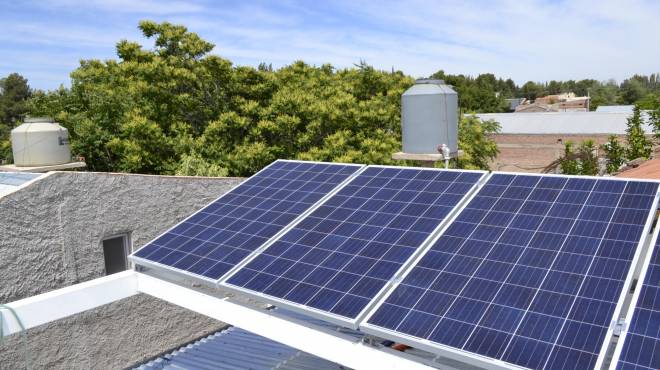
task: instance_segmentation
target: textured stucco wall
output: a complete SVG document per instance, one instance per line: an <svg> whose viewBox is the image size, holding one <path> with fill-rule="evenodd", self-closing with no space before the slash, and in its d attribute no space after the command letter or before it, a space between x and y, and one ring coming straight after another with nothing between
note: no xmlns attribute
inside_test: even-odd
<svg viewBox="0 0 660 370"><path fill-rule="evenodd" d="M191 178L75 172L55 172L27 187L0 199L0 302L9 302L105 275L101 240L106 237L130 231L133 247L137 248L237 184L241 179L225 178ZM28 331L33 368L88 369L123 368L168 349L222 327L222 323L195 314L146 296L137 296ZM0 369L22 368L22 355L19 336L8 337L0 349Z"/></svg>

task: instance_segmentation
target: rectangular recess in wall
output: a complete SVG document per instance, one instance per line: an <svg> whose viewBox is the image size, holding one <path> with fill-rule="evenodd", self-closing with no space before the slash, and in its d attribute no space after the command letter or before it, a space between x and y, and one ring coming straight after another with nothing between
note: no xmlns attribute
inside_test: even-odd
<svg viewBox="0 0 660 370"><path fill-rule="evenodd" d="M117 235L104 239L102 242L104 257L106 275L110 275L119 272L124 271L128 269L128 262L127 258L130 244L130 237L128 233L125 234Z"/></svg>

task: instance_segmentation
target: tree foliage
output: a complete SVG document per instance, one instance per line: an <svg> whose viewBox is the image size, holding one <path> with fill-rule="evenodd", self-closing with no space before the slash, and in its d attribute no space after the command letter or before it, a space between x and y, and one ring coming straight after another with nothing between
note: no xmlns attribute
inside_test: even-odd
<svg viewBox="0 0 660 370"><path fill-rule="evenodd" d="M572 175L580 174L580 168L576 153L575 154L574 144L572 141L568 141L563 145L565 146L564 151L563 157L560 158L559 161L561 173L565 174Z"/></svg>
<svg viewBox="0 0 660 370"><path fill-rule="evenodd" d="M482 122L479 118L473 115L470 115L461 117L459 125L459 133L458 138L459 142L459 146L463 151L463 155L457 158L458 168L477 169L489 169L489 162L496 158L499 152L496 142L489 136L498 132L500 128L499 123L492 120Z"/></svg>
<svg viewBox="0 0 660 370"><path fill-rule="evenodd" d="M14 126L27 111L27 102L32 93L27 80L19 74L13 73L4 78L0 79L0 123L9 126Z"/></svg>
<svg viewBox="0 0 660 370"><path fill-rule="evenodd" d="M494 91L507 98L526 98L531 100L548 95L572 92L579 96L591 96L590 109L594 110L601 105L640 104L643 109L656 109L650 106L660 94L660 72L648 76L642 75L634 75L619 84L615 80L601 81L591 79L559 81L540 82L528 81L519 87L517 85L503 86L504 80L498 79L498 84ZM493 113L492 107L488 107Z"/></svg>
<svg viewBox="0 0 660 370"><path fill-rule="evenodd" d="M510 79L505 80L496 78L493 74L481 74L476 77L461 75L450 75L441 70L432 75L431 78L443 80L457 91L459 99L459 105L462 111L468 113L499 112L504 112L508 111L508 105L505 100L506 97L515 97L517 88L514 82Z"/></svg>
<svg viewBox="0 0 660 370"><path fill-rule="evenodd" d="M401 149L400 96L415 81L401 72L381 72L363 62L350 69L335 69L332 65L312 66L300 61L276 70L264 64L257 68L234 66L227 60L209 53L214 47L182 26L144 21L140 23L141 32L155 43L153 49L146 49L136 43L123 40L117 44L118 60L84 60L72 74L72 88L36 94L30 103L31 113L52 116L70 130L73 151L85 158L90 169L98 171L118 171L163 174L248 176L278 158L294 158L310 160L392 164L391 154ZM473 138L461 142L468 157L460 162L466 166L485 168L496 151L495 144L486 137L496 127L470 119L461 135Z"/></svg>
<svg viewBox="0 0 660 370"><path fill-rule="evenodd" d="M559 161L560 169L563 174L576 175L598 175L598 161L595 152L596 146L593 140L584 140L576 150L574 143L570 141L565 142L565 148L563 157Z"/></svg>
<svg viewBox="0 0 660 370"><path fill-rule="evenodd" d="M608 142L602 145L601 147L605 153L606 163L606 172L611 174L617 172L626 162L626 147L621 144L618 139L616 135L609 136Z"/></svg>
<svg viewBox="0 0 660 370"><path fill-rule="evenodd" d="M229 60L209 54L213 46L182 26L144 21L139 24L143 34L154 41L155 48L148 50L136 43L123 40L117 44L118 60L86 60L73 72L71 89L37 96L32 104L33 112L52 115L72 131L72 150L84 156L90 169L148 173L223 174L243 176L253 173L276 158L296 158L371 163L390 163L390 154L400 147L399 97L414 81L400 72L390 73L378 71L364 64L355 69L335 70L330 64L315 68L300 61L276 71L269 68L234 67Z"/></svg>
<svg viewBox="0 0 660 370"><path fill-rule="evenodd" d="M605 171L608 173L616 173L627 161L640 158L645 159L650 158L653 149L654 141L660 140L660 108L642 113L639 106L635 106L632 116L627 119L626 139L625 144L619 142L617 135L612 135L605 144L601 145L601 149L605 152ZM590 165L586 167L581 164L584 160L585 154L583 150L591 147L594 142L586 141L580 145L580 150L576 152L572 143L567 143L565 149L564 155L555 164L559 165L563 173L570 174L582 174L589 175L592 171ZM644 129L645 124L651 127L654 133L654 137L650 139ZM552 170L554 165L550 165L547 170ZM596 160L596 173L598 173L597 162Z"/></svg>
<svg viewBox="0 0 660 370"><path fill-rule="evenodd" d="M151 48L124 39L116 44L116 60L83 60L71 74L71 87L47 92L33 92L25 107L33 115L51 116L68 128L73 152L84 157L90 170L169 174L248 176L277 158L388 164L395 164L390 155L401 148L400 96L415 80L399 71L379 71L362 61L353 68L337 69L330 65L313 66L300 61L278 69L264 63L257 68L233 65L230 61L210 53L215 46L179 25L143 21L138 25L145 37L153 43ZM658 94L658 76L634 76L620 85L613 82L602 83L594 80L571 81L529 82L519 87L510 79L502 79L488 73L476 76L452 75L439 71L431 77L443 79L458 91L462 112L497 112L509 109L504 98L526 96L531 98L545 94L573 91L580 95L600 96L596 92L603 88L602 103L636 98L652 105L651 94ZM489 136L498 130L497 123L481 123L475 117L461 117L459 128L459 145L465 154L455 165L472 168L486 168L497 153L497 147Z"/></svg>
<svg viewBox="0 0 660 370"><path fill-rule="evenodd" d="M27 79L17 73L13 73L5 77L0 79L0 160L4 159L11 160L11 147L9 139L10 130L14 128L28 110L28 99L32 96L32 91L29 86Z"/></svg>
<svg viewBox="0 0 660 370"><path fill-rule="evenodd" d="M641 116L641 111L639 106L635 106L632 116L627 119L627 127L626 131L627 145L626 155L628 159L633 160L638 158L642 158L646 159L649 158L652 151L652 142L646 137L643 125L643 120Z"/></svg>

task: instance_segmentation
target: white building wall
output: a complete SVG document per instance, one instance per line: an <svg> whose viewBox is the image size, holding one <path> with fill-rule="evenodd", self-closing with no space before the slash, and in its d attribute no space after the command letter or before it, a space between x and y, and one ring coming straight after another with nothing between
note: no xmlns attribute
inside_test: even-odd
<svg viewBox="0 0 660 370"><path fill-rule="evenodd" d="M55 172L38 180L29 186L0 198L0 302L5 303L102 276L105 272L101 239L130 231L133 248L137 248L236 185L241 179L175 177L78 172ZM30 330L28 334L32 368L64 369L79 368L123 368L223 327L221 323L145 296L136 296L71 318ZM6 340L0 348L0 369L11 369L24 367L20 335L14 335Z"/></svg>
<svg viewBox="0 0 660 370"><path fill-rule="evenodd" d="M476 114L481 120L494 120L501 124L501 134L557 134L572 135L595 134L625 134L627 120L632 114L617 112L613 113L601 112L545 112L541 113L494 113ZM653 133L651 127L645 125L645 131L649 134Z"/></svg>

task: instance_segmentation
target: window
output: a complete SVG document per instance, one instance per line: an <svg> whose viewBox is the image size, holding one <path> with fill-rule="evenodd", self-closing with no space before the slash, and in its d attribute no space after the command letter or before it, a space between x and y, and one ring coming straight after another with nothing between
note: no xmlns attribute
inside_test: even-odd
<svg viewBox="0 0 660 370"><path fill-rule="evenodd" d="M127 270L128 268L128 262L127 257L129 249L129 234L124 234L105 239L102 241L105 263L105 267L106 275L108 275Z"/></svg>

